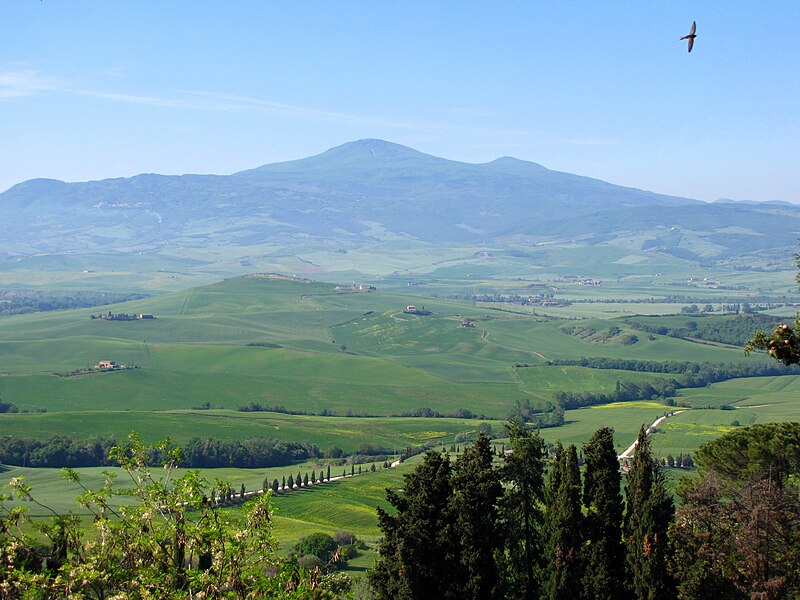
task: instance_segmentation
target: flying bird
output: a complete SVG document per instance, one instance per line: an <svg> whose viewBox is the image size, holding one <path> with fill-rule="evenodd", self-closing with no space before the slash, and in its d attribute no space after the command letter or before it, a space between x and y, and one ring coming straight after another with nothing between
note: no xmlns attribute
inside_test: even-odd
<svg viewBox="0 0 800 600"><path fill-rule="evenodd" d="M680 38L680 40L688 40L688 52L692 51L694 40L696 36L695 34L696 30L696 22L693 21L689 34Z"/></svg>

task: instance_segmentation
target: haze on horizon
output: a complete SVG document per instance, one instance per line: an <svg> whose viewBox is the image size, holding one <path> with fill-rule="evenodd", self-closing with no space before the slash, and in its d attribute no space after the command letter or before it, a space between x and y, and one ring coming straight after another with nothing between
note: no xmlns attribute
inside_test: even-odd
<svg viewBox="0 0 800 600"><path fill-rule="evenodd" d="M314 155L349 141L366 138L385 139L438 157L479 164L507 155L547 167L659 193L699 199L776 200L800 202L800 84L799 5L785 0L763 6L738 0L722 5L699 6L687 1L656 5L625 2L608 6L568 3L483 5L411 2L396 6L357 2L340 5L279 5L245 0L232 5L208 2L112 4L91 0L2 3L0 17L7 27L0 41L0 191L38 176L80 182L139 174L228 173ZM690 55L679 39L696 20L698 38Z"/></svg>

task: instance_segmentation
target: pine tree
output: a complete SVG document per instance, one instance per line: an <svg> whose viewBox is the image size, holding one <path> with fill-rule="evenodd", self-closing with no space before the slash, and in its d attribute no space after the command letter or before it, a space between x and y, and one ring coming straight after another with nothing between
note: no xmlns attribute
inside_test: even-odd
<svg viewBox="0 0 800 600"><path fill-rule="evenodd" d="M545 444L538 434L527 429L523 424L512 422L509 426L511 449L501 470L501 478L506 485L502 505L502 513L505 529L503 536L505 540L505 549L502 562L506 582L514 597L529 599L537 598L540 594L538 575L542 562L541 534L540 530L542 516L540 506L543 501L544 489L543 475L544 471Z"/></svg>
<svg viewBox="0 0 800 600"><path fill-rule="evenodd" d="M558 442L546 494L547 510L545 517L546 555L548 562L546 573L545 589L546 597L555 600L571 600L580 596L582 569L580 554L583 533L582 522L580 476L576 446L570 445L565 451Z"/></svg>
<svg viewBox="0 0 800 600"><path fill-rule="evenodd" d="M457 542L454 538L452 513L449 509L452 494L451 477L452 468L448 456L429 451L425 455L422 463L411 473L404 475L403 491L387 490L387 499L396 510L392 516L381 508L377 508L379 524L384 536L379 547L380 556L368 576L377 596L380 600L391 600L455 598L454 590L458 589L459 569L456 557Z"/></svg>
<svg viewBox="0 0 800 600"><path fill-rule="evenodd" d="M650 441L642 425L627 478L626 493L626 507L623 526L626 540L626 561L628 569L628 584L635 598L642 600L667 600L675 597L675 584L667 570L671 558L668 543L667 531L674 514L673 500L666 490L663 474L653 459L650 448Z"/></svg>
<svg viewBox="0 0 800 600"><path fill-rule="evenodd" d="M588 542L584 558L585 569L582 588L582 597L594 600L618 600L626 597L624 551L621 532L623 507L620 489L621 476L613 439L613 429L606 427L597 430L582 449L585 463L583 497L583 504L586 510L585 531Z"/></svg>
<svg viewBox="0 0 800 600"><path fill-rule="evenodd" d="M493 466L493 453L488 436L480 433L477 440L461 457L456 464L453 480L453 494L450 508L455 519L454 532L459 542L460 582L462 586L457 595L461 598L486 598L500 597L500 576L494 555L502 548L503 539L499 526L498 502L503 492L498 472Z"/></svg>

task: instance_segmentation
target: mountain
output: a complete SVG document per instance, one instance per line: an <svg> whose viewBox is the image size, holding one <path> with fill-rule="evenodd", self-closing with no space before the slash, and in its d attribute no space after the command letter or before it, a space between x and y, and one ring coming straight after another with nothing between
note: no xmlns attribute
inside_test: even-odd
<svg viewBox="0 0 800 600"><path fill-rule="evenodd" d="M639 249L698 255L697 243L687 244L687 237L703 237L702 255L719 258L740 252L793 247L800 227L800 208L783 203L708 203L619 186L591 178L550 170L536 163L505 157L483 164L469 164L432 156L383 140L362 140L344 144L309 158L266 165L227 176L205 175L166 176L153 174L80 183L40 179L23 182L0 194L0 253L14 254L82 252L157 252L176 247L281 245L291 252L294 246L311 240L363 244L392 240L431 244L498 245L546 240L598 244L634 234L640 237Z"/></svg>

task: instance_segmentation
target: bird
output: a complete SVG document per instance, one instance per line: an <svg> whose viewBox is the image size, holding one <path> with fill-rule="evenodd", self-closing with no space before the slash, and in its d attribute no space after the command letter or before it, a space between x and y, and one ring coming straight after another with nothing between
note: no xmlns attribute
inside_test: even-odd
<svg viewBox="0 0 800 600"><path fill-rule="evenodd" d="M689 34L681 37L680 40L688 40L688 52L692 51L694 40L696 36L695 34L696 30L696 22L693 21Z"/></svg>

